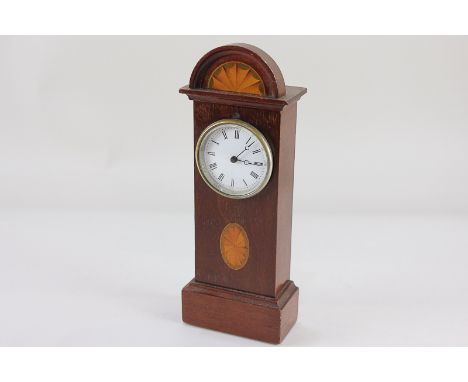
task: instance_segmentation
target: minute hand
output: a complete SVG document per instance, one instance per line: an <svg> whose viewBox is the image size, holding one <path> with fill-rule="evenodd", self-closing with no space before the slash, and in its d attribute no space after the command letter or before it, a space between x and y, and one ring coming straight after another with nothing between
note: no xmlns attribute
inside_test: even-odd
<svg viewBox="0 0 468 382"><path fill-rule="evenodd" d="M247 150L248 150L248 147L245 147L245 149L235 157L237 160L237 161L241 161L237 158L242 154Z"/></svg>
<svg viewBox="0 0 468 382"><path fill-rule="evenodd" d="M244 150L239 154L235 157L237 158L243 153L248 150L249 150L249 147L253 145L256 142L254 141L247 146L245 146ZM250 138L249 139L250 141ZM248 141L247 142L248 144Z"/></svg>

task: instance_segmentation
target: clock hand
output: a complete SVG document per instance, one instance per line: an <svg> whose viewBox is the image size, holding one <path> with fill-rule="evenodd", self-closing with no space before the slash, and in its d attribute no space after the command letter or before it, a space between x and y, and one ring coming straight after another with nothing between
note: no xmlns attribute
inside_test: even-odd
<svg viewBox="0 0 468 382"><path fill-rule="evenodd" d="M252 165L263 166L263 163L261 162L251 162L248 160L241 160L237 159L236 162L240 162L245 164L243 165Z"/></svg>
<svg viewBox="0 0 468 382"><path fill-rule="evenodd" d="M249 149L247 148L249 147L245 147L243 151L239 154L236 156L234 157L238 160L237 158L244 152Z"/></svg>
<svg viewBox="0 0 468 382"><path fill-rule="evenodd" d="M244 150L239 154L234 158L237 158L243 153L248 150L249 150L250 146L251 146L256 142L254 141L247 146L245 146Z"/></svg>

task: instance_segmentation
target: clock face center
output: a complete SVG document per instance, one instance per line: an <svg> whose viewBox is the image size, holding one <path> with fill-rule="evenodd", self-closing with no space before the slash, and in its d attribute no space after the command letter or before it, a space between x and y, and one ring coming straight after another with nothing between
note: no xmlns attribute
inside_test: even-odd
<svg viewBox="0 0 468 382"><path fill-rule="evenodd" d="M196 159L198 168L203 179L210 188L224 196L239 199L250 197L261 191L267 184L271 175L273 162L270 146L259 130L247 123L240 120L220 120L207 127L202 133L198 141L196 149Z"/></svg>

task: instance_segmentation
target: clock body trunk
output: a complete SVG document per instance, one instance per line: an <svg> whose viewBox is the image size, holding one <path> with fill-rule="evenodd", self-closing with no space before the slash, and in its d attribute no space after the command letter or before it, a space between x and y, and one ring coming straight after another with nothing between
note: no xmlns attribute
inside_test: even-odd
<svg viewBox="0 0 468 382"><path fill-rule="evenodd" d="M297 103L284 106L281 110L274 110L200 101L194 101L194 150L201 133L211 124L222 119L239 119L256 127L265 137L271 148L273 156L273 169L271 177L267 185L258 195L245 199L231 199L215 192L205 183L194 163L195 227L195 280L199 282L269 297L276 297L289 280L290 274L290 263L294 167L294 153ZM228 223L237 223L243 227L249 239L249 259L243 268L235 270L228 267L221 256L220 247L220 235Z"/></svg>

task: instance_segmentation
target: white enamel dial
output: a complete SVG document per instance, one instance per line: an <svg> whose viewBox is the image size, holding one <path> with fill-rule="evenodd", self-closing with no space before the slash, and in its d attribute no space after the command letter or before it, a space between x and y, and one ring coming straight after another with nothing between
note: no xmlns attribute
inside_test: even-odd
<svg viewBox="0 0 468 382"><path fill-rule="evenodd" d="M215 191L225 196L233 198L248 198L260 192L267 184L272 172L272 155L270 147L264 136L253 126L239 120L221 120L212 124L205 129L198 140L196 148L196 162L201 175L207 184Z"/></svg>

